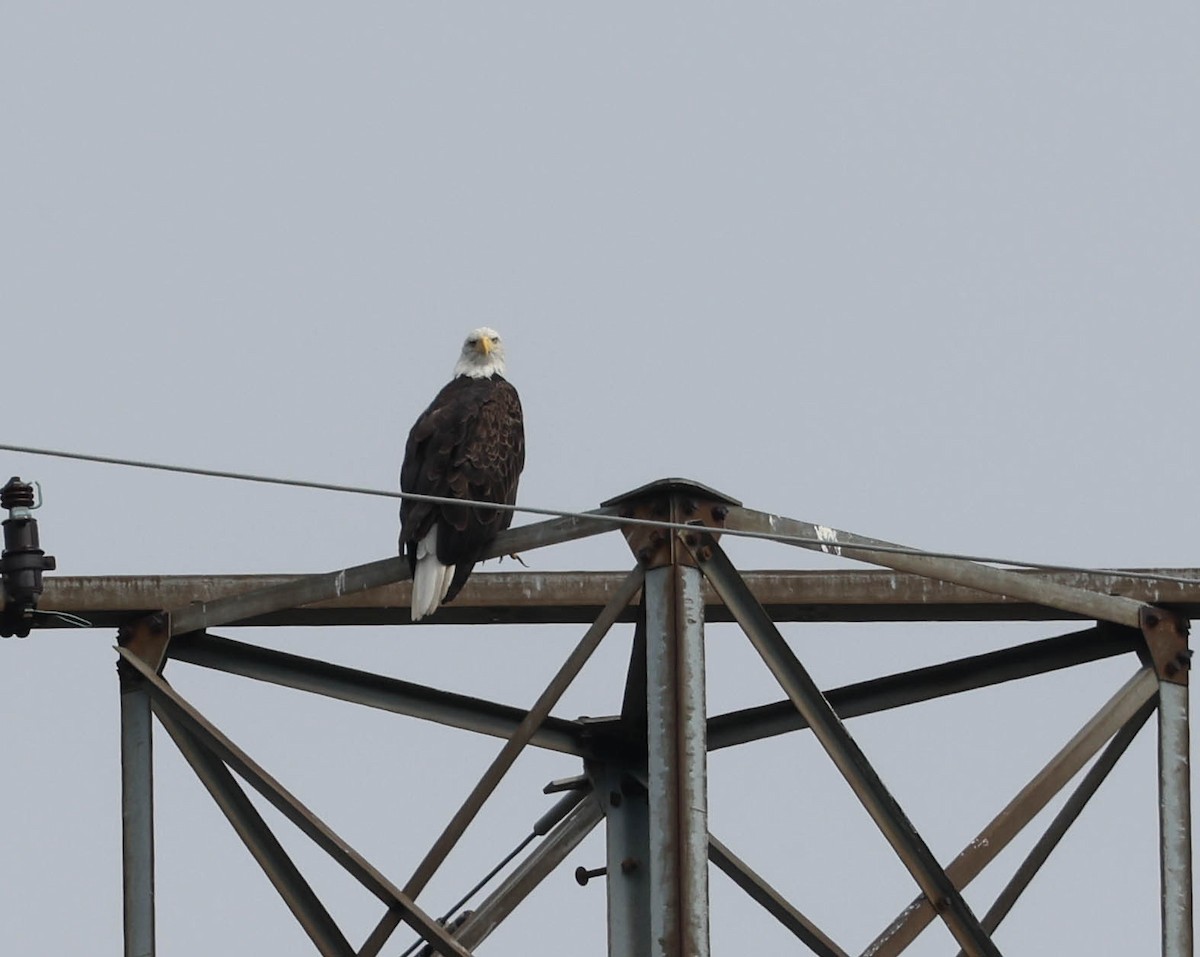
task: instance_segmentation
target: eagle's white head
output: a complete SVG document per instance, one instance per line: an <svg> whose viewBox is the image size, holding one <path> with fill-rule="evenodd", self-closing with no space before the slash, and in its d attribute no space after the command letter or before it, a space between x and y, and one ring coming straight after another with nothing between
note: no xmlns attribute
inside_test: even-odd
<svg viewBox="0 0 1200 957"><path fill-rule="evenodd" d="M454 368L454 375L482 378L497 374L503 375L505 371L505 357L504 348L500 335L493 329L482 327L469 333L463 345L461 354Z"/></svg>

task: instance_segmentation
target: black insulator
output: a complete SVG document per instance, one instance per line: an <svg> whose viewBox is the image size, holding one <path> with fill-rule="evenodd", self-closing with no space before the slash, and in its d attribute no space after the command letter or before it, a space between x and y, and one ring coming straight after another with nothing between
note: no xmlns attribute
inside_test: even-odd
<svg viewBox="0 0 1200 957"><path fill-rule="evenodd" d="M34 487L30 484L21 482L19 478L14 475L0 491L0 508L8 510L21 507L33 509L35 503Z"/></svg>
<svg viewBox="0 0 1200 957"><path fill-rule="evenodd" d="M10 517L2 523L3 550L0 554L0 579L3 583L4 605L0 617L0 637L16 636L23 637L29 634L34 612L43 589L43 572L56 568L55 559L40 548L37 521L28 514L35 502L33 487L14 477L0 491L0 505L10 511Z"/></svg>

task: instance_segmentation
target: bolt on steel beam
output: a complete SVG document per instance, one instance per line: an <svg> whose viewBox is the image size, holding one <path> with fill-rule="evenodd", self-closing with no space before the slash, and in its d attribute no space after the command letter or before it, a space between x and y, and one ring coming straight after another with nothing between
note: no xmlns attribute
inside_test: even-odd
<svg viewBox="0 0 1200 957"><path fill-rule="evenodd" d="M593 782L594 799L603 809L606 826L606 888L608 923L608 954L612 957L651 957L651 880L650 812L646 790L637 779L643 772L640 768L630 769L615 763L588 762L588 773Z"/></svg>

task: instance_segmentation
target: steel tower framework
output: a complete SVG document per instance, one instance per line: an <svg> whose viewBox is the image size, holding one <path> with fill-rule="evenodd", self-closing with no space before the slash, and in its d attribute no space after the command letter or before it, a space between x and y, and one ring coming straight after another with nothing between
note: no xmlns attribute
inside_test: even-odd
<svg viewBox="0 0 1200 957"><path fill-rule="evenodd" d="M467 955L602 821L606 821L609 952L614 957L707 957L709 864L717 866L815 955L846 957L843 949L708 830L706 753L803 728L813 734L911 875L919 893L863 952L864 957L894 957L933 921L943 921L964 955L998 955L992 934L1143 725L1157 713L1163 956L1189 957L1193 954L1188 695L1188 621L1200 607L1200 586L1112 574L1025 572L900 550L889 543L754 510L695 482L668 478L611 500L586 518L564 518L509 530L495 544L495 557L621 529L635 557L632 572L476 574L457 601L437 614L447 623L588 623L579 642L529 711L231 640L214 630L241 625L408 623L408 567L399 557L319 575L297 577L47 578L46 605L119 627L125 934L126 957L155 954L152 717L158 718L322 955L375 957L403 921L441 954ZM496 757L404 884L393 883L274 779L164 680L164 666L174 659L502 738ZM1128 653L1137 658L1128 680L952 861L939 863L846 729L841 720ZM822 692L779 632L778 621L1083 620L1069 633ZM582 764L578 778L559 783L566 795L541 829L545 837L464 921L448 930L415 901L526 745L576 755ZM381 901L380 921L365 942L350 942L247 797L245 785L255 790ZM709 717L705 707L704 621L736 621L776 679L787 700ZM618 716L583 722L554 717L550 712L608 631L617 621L635 622L633 651ZM805 546L885 568L863 572L738 572L718 543L722 529L795 537ZM1096 758L989 910L979 917L960 892L1092 759ZM1163 575L1200 577L1198 570L1171 570Z"/></svg>

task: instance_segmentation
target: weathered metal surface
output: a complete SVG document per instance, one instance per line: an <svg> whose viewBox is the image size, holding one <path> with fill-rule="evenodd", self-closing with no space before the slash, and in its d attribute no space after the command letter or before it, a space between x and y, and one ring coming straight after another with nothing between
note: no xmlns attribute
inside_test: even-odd
<svg viewBox="0 0 1200 957"><path fill-rule="evenodd" d="M1162 957L1193 957L1193 892L1189 750L1189 689L1187 685L1161 681L1159 691L1159 772L1160 854L1162 917Z"/></svg>
<svg viewBox="0 0 1200 957"><path fill-rule="evenodd" d="M939 913L960 945L971 957L999 957L999 951L938 862L812 680L718 545L706 536L696 551L704 575L712 582L791 701L804 716L815 735L880 830L910 872L927 901L934 902Z"/></svg>
<svg viewBox="0 0 1200 957"><path fill-rule="evenodd" d="M301 578L247 594L184 607L172 618L173 634L217 627L297 606L353 594L395 582L406 581L412 576L407 561L398 556L379 561L323 574ZM578 518L565 518L509 529L499 535L485 558L498 557L598 534L608 529L606 523Z"/></svg>
<svg viewBox="0 0 1200 957"><path fill-rule="evenodd" d="M888 571L781 570L743 572L744 579L775 621L940 621L1075 620L1087 616L914 575ZM328 576L260 575L46 577L41 607L77 615L102 628L115 627L155 611L226 602L246 594ZM430 624L592 622L624 578L624 572L607 571L523 572L475 572L455 601L443 607ZM380 585L369 590L238 618L224 625L409 625L410 584L405 581ZM1200 585L1132 578L1118 574L1088 574L1073 572L1009 572L1021 578L1127 598L1138 603L1169 606L1185 617L1200 617ZM705 588L705 617L708 622L727 622L732 618L711 589ZM1171 577L1200 579L1200 568L1144 569ZM39 628L69 627L48 616L39 616ZM621 620L633 620L637 611L631 608Z"/></svg>
<svg viewBox="0 0 1200 957"><path fill-rule="evenodd" d="M156 713L167 713L225 763L370 892L394 910L428 941L437 942L450 954L465 957L471 956L451 939L444 928L418 906L210 722L147 665L126 649L117 647L121 660L145 680Z"/></svg>
<svg viewBox="0 0 1200 957"><path fill-rule="evenodd" d="M325 957L353 957L354 951L336 923L224 764L196 740L167 710L163 708L157 716L181 753L204 785L318 950Z"/></svg>
<svg viewBox="0 0 1200 957"><path fill-rule="evenodd" d="M766 881L724 845L710 834L709 839L709 859L753 900L758 903L801 941L818 957L850 957L847 953L783 897Z"/></svg>
<svg viewBox="0 0 1200 957"><path fill-rule="evenodd" d="M1066 833L1145 724L1156 705L1152 700L1146 704L1117 733L1086 773L1079 785L1072 793L982 919L983 926L991 933L995 931Z"/></svg>
<svg viewBox="0 0 1200 957"><path fill-rule="evenodd" d="M171 659L276 684L471 731L506 738L511 735L528 713L521 709L342 666L256 646L201 632L179 637L171 644ZM548 717L530 740L531 745L580 756L589 753L581 737L583 730L580 722Z"/></svg>
<svg viewBox="0 0 1200 957"><path fill-rule="evenodd" d="M150 697L145 683L130 669L121 667L120 720L121 727L122 845L124 957L155 957L155 883L152 730Z"/></svg>
<svg viewBox="0 0 1200 957"><path fill-rule="evenodd" d="M118 643L136 655L156 671L161 673L171 633L169 613L164 612L156 612L119 626Z"/></svg>
<svg viewBox="0 0 1200 957"><path fill-rule="evenodd" d="M646 575L647 732L650 871L651 954L667 957L704 957L708 952L707 814L703 626L700 575L695 568L674 564L649 570Z"/></svg>
<svg viewBox="0 0 1200 957"><path fill-rule="evenodd" d="M823 544L796 544L800 547L863 561L904 572L912 573L1075 613L1081 616L1138 628L1142 603L1130 599L1072 587L965 560L873 550L872 545L892 547L896 544L839 530L743 508L731 509L727 523L729 528L760 532L789 534L816 540Z"/></svg>
<svg viewBox="0 0 1200 957"><path fill-rule="evenodd" d="M443 831L417 867L404 889L405 896L416 899L525 746L615 622L619 613L634 597L643 586L644 573L636 567L628 576L625 584L573 650Z"/></svg>
<svg viewBox="0 0 1200 957"><path fill-rule="evenodd" d="M1187 685L1191 662L1191 651L1188 646L1190 622L1173 612L1160 608L1146 607L1141 612L1141 628L1146 644L1147 653L1155 668L1160 680L1183 685Z"/></svg>
<svg viewBox="0 0 1200 957"><path fill-rule="evenodd" d="M840 719L874 713L1035 675L1138 650L1141 639L1131 628L1090 628L1078 632L848 685L825 692L825 696ZM790 701L786 700L715 716L709 719L708 738L711 751L808 727L806 721Z"/></svg>
<svg viewBox="0 0 1200 957"><path fill-rule="evenodd" d="M945 870L956 888L965 888L1094 755L1156 695L1157 682L1151 669L1143 668L1134 675L992 820L960 853ZM864 952L863 957L895 957L937 916L927 897L918 897L898 915Z"/></svg>
<svg viewBox="0 0 1200 957"><path fill-rule="evenodd" d="M682 479L667 479L652 483L606 501L604 505L618 508L621 517L641 521L654 521L681 524L700 523L710 530L722 528L730 507L741 503L698 483ZM679 547L675 533L669 529L638 524L622 525L622 532L639 563L647 569L673 564L694 564L688 553Z"/></svg>

